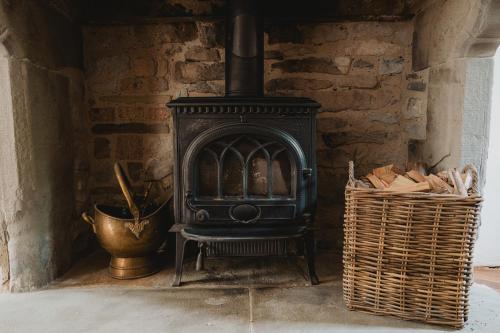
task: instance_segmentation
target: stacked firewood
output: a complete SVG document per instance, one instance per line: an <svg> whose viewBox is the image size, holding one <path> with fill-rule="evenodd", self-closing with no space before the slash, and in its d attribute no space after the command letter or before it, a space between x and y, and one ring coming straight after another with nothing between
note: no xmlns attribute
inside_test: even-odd
<svg viewBox="0 0 500 333"><path fill-rule="evenodd" d="M373 169L372 172L361 178L361 180L356 182L357 187L374 188L387 191L404 192L429 192L441 194L453 194L466 196L473 183L473 175L468 171L461 173L455 169L450 169L433 174L428 172L424 165L420 163L415 163L405 171L401 171L392 164Z"/></svg>

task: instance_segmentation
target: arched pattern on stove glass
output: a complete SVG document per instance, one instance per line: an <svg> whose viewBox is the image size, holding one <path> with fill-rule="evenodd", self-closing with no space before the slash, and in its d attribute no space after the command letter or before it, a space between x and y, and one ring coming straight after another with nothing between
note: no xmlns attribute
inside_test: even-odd
<svg viewBox="0 0 500 333"><path fill-rule="evenodd" d="M286 146L275 138L245 133L222 136L206 144L198 155L195 165L196 169L195 173L197 194L198 197L212 197L223 198L234 197L246 199L271 198L289 198L293 197L296 184L292 176L296 169L296 164Z"/></svg>

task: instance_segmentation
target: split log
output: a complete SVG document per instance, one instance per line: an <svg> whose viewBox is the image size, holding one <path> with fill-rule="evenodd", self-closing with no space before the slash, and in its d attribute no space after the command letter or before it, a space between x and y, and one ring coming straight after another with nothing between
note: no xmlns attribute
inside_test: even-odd
<svg viewBox="0 0 500 333"><path fill-rule="evenodd" d="M426 181L430 184L431 188L432 191L438 193L447 193L452 194L454 193L454 189L446 182L439 177L433 174L429 174L431 175L425 177Z"/></svg>
<svg viewBox="0 0 500 333"><path fill-rule="evenodd" d="M391 183L390 188L400 187L409 186L415 184L415 182L403 176L399 175L397 175L396 179Z"/></svg>
<svg viewBox="0 0 500 333"><path fill-rule="evenodd" d="M416 170L411 170L407 172L406 175L417 182L425 182L426 180L425 176L418 171Z"/></svg>
<svg viewBox="0 0 500 333"><path fill-rule="evenodd" d="M388 174L395 174L393 170L394 165L392 164L373 169L372 174L379 178L383 175Z"/></svg>
<svg viewBox="0 0 500 333"><path fill-rule="evenodd" d="M389 188L385 189L386 191L401 192L420 192L429 191L431 188L428 182L422 182L420 183L414 183L409 185L399 186L392 186Z"/></svg>
<svg viewBox="0 0 500 333"><path fill-rule="evenodd" d="M372 174L368 174L366 177L374 186L375 188L380 189L385 189L386 187L382 181L376 176Z"/></svg>

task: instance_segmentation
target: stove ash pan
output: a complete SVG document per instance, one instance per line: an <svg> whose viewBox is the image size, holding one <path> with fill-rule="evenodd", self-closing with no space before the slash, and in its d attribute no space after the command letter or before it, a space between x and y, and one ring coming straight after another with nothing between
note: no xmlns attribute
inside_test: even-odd
<svg viewBox="0 0 500 333"><path fill-rule="evenodd" d="M315 135L315 115L319 104L307 98L214 98L180 98L168 104L174 109L175 146L175 213L177 223L211 226L279 226L304 223L304 215L313 215L316 199L316 170L314 141Z"/></svg>

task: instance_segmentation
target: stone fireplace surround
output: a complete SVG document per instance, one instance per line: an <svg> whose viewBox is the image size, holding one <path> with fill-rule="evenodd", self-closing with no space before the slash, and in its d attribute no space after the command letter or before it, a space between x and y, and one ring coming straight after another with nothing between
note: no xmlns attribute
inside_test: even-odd
<svg viewBox="0 0 500 333"><path fill-rule="evenodd" d="M178 17L142 19L107 17L106 7L95 17L79 17L79 11L89 14L71 1L24 2L0 1L0 69L10 77L9 86L0 82L0 94L12 97L2 100L2 143L1 147L3 175L1 179L0 262L0 281L7 290L20 291L43 286L62 273L93 244L89 231L77 216L93 202L117 201L120 196L112 175L112 162L121 161L137 187L143 177L157 177L169 173L172 167L172 118L164 105L174 97L223 95L224 71L223 27L217 16L221 1L202 1L198 7L189 1L173 1L199 19ZM341 15L313 20L268 22L265 35L265 89L268 94L284 96L308 96L320 102L324 108L318 116L317 145L318 175L318 250L339 252L341 248L343 188L345 183L347 160L354 159L362 172L389 162L404 165L408 159L420 158L431 163L450 153L445 165L461 164L465 159L484 160L485 155L473 156L463 138L475 130L462 125L462 118L467 117L466 86L469 58L490 56L498 43L498 1L399 1L392 7L380 0L377 7L362 10L347 6L336 8ZM474 144L487 142L487 135ZM487 117L489 110L478 110Z"/></svg>

